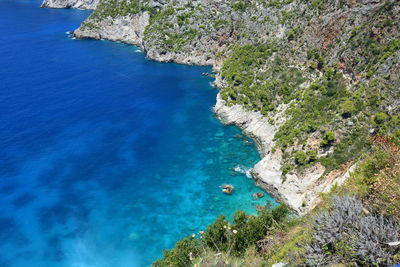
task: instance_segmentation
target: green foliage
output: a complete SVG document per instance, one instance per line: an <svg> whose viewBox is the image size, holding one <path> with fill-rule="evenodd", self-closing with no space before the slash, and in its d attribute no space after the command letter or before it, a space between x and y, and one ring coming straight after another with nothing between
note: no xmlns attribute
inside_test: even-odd
<svg viewBox="0 0 400 267"><path fill-rule="evenodd" d="M359 62L361 57L363 64L356 64L356 70L360 72L364 72L366 78L372 78L376 71L378 66L382 64L390 57L396 54L400 47L400 40L397 38L378 38L380 39L373 38L373 34L369 32L370 27L365 25L362 27L357 27L353 29L352 33L352 37L349 42L352 49L354 50L358 49L360 51L360 55L355 63ZM393 25L392 20L386 20L386 22L379 25L375 25L375 27L386 28L388 32L392 32ZM384 8L385 12L391 13L391 9L389 7L388 9ZM382 14L382 19L387 17ZM376 21L379 21L379 18L376 18Z"/></svg>
<svg viewBox="0 0 400 267"><path fill-rule="evenodd" d="M392 135L391 138L392 142L396 144L398 146L400 146L400 130L395 130Z"/></svg>
<svg viewBox="0 0 400 267"><path fill-rule="evenodd" d="M296 97L295 88L304 81L301 72L293 68L284 66L289 64L280 57L270 58L272 54L278 50L274 42L253 45L235 46L232 50L230 57L224 63L221 74L229 86L222 89L221 94L224 100L228 101L228 104L241 104L252 110L257 110L266 116L270 111L274 111L279 102L287 103ZM267 61L270 63L270 68L260 71Z"/></svg>
<svg viewBox="0 0 400 267"><path fill-rule="evenodd" d="M232 9L236 11L240 11L242 12L246 10L247 4L245 1L237 1L232 4Z"/></svg>
<svg viewBox="0 0 400 267"><path fill-rule="evenodd" d="M295 39L300 35L302 31L300 27L295 27L291 29L287 32L287 38L290 42L291 41Z"/></svg>
<svg viewBox="0 0 400 267"><path fill-rule="evenodd" d="M212 224L208 226L204 233L203 237L203 241L206 246L211 248L215 250L219 250L226 251L228 247L228 239L226 229L227 229L228 221L227 221L225 216L224 215L220 215Z"/></svg>
<svg viewBox="0 0 400 267"><path fill-rule="evenodd" d="M188 26L193 15L194 6L186 6L186 12L178 12L174 7L168 7L158 12L151 17L150 23L145 30L145 39L158 45L160 51L167 51L175 53L181 52L191 41L197 38L200 34L199 30ZM178 32L175 27L180 27Z"/></svg>
<svg viewBox="0 0 400 267"><path fill-rule="evenodd" d="M307 154L303 151L297 151L294 155L295 160L297 164L302 165L306 164L307 160Z"/></svg>
<svg viewBox="0 0 400 267"><path fill-rule="evenodd" d="M325 68L326 72L324 76L310 85L310 87L304 91L297 104L289 107L287 113L290 117L280 128L275 137L277 141L277 145L284 148L293 144L295 140L304 140L308 135L308 133L320 130L325 126L331 124L336 119L336 115L338 112L338 104L350 95L346 90L344 84L343 79L341 74L329 68Z"/></svg>
<svg viewBox="0 0 400 267"><path fill-rule="evenodd" d="M379 125L379 124L383 124L388 118L388 117L385 113L381 112L377 113L376 113L374 117L374 122Z"/></svg>
<svg viewBox="0 0 400 267"><path fill-rule="evenodd" d="M317 158L317 152L314 150L310 150L306 152L309 160L311 162L316 160Z"/></svg>
<svg viewBox="0 0 400 267"><path fill-rule="evenodd" d="M342 112L343 116L348 117L355 113L356 109L355 105L353 101L348 99L349 100L345 100L341 105Z"/></svg>
<svg viewBox="0 0 400 267"><path fill-rule="evenodd" d="M182 240L178 241L173 249L169 250L163 250L163 259L158 260L153 263L152 266L157 267L163 267L167 266L172 267L186 267L191 265L190 256L189 258L190 253L193 257L199 256L201 249L200 241L197 239L187 237Z"/></svg>
<svg viewBox="0 0 400 267"><path fill-rule="evenodd" d="M321 143L321 146L326 146L332 144L332 143L335 139L335 133L331 131L326 131L324 135L323 136Z"/></svg>
<svg viewBox="0 0 400 267"><path fill-rule="evenodd" d="M290 164L287 164L283 166L282 169L282 175L285 175L294 169L294 166Z"/></svg>
<svg viewBox="0 0 400 267"><path fill-rule="evenodd" d="M243 256L248 248L256 245L256 242L262 239L273 229L277 227L282 226L286 223L289 215L289 210L284 204L272 209L264 208L258 212L258 216L248 215L242 211L237 211L234 216L232 223L229 223L223 215L219 216L202 234L200 239L198 238L189 237L177 242L173 249L164 251L164 258L153 263L154 267L163 266L176 266L178 267L191 265L189 254L196 258L201 253L205 251L224 252L230 255L239 256Z"/></svg>
<svg viewBox="0 0 400 267"><path fill-rule="evenodd" d="M244 253L248 247L256 244L256 242L264 237L274 222L282 222L286 217L289 211L287 207L283 205L271 210L263 209L259 212L258 216L251 215L249 216L242 211L237 211L234 216L233 223L231 224L227 222L224 216L219 216L216 221L207 228L203 236L203 241L206 246L216 251L223 251L228 252L234 255L240 255Z"/></svg>
<svg viewBox="0 0 400 267"><path fill-rule="evenodd" d="M389 164L390 155L385 151L381 150L376 151L373 155L363 162L359 171L364 177L364 182L365 182L369 185L370 185L375 181L374 176L375 176L384 168Z"/></svg>
<svg viewBox="0 0 400 267"><path fill-rule="evenodd" d="M350 161L353 161L359 158L364 153L369 150L371 145L368 139L368 134L366 128L362 128L358 129L355 129L347 136L338 143L335 147L334 153L324 158L318 160L327 168L326 172L339 168L342 165Z"/></svg>
<svg viewBox="0 0 400 267"><path fill-rule="evenodd" d="M313 65L311 67L315 69L317 68L320 69L323 67L325 60L323 56L319 53L317 49L312 49L307 51L307 58L312 62L316 61L315 67L312 63L311 65Z"/></svg>
<svg viewBox="0 0 400 267"><path fill-rule="evenodd" d="M147 4L148 1L130 0L102 0L99 4L95 11L92 13L91 18L95 20L95 21L104 19L108 17L115 18L119 16L125 16L131 14L136 14L144 10L148 10L152 9L148 7Z"/></svg>

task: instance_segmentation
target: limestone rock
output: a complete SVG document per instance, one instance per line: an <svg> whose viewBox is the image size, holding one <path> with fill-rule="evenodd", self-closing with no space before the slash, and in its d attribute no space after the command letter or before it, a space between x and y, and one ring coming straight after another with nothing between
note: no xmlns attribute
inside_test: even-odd
<svg viewBox="0 0 400 267"><path fill-rule="evenodd" d="M41 6L41 7L46 8L69 8L88 9L95 9L97 6L100 0L44 0Z"/></svg>
<svg viewBox="0 0 400 267"><path fill-rule="evenodd" d="M114 18L110 17L101 21L96 23L92 23L90 19L82 24L78 29L74 31L73 35L77 38L106 39L106 40L123 42L129 44L133 44L143 48L142 42L145 28L148 25L150 16L147 12L137 14Z"/></svg>

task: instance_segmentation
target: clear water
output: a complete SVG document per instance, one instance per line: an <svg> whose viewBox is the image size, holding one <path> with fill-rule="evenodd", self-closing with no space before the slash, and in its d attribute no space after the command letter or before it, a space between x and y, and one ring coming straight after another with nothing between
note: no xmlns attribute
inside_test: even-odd
<svg viewBox="0 0 400 267"><path fill-rule="evenodd" d="M239 208L255 214L255 204L275 203L269 195L258 201L253 201L250 194L260 191L248 177L231 171L238 163L250 168L259 158L255 145L234 127L224 127L213 116L211 109L217 93L209 84L211 79L200 75L210 68L157 63L145 59L143 53L136 53L136 47L102 41L72 40L64 33L75 28L89 15L88 11L39 9L40 1L0 0L0 208L0 266L146 266L162 254L162 248L171 248L176 241L184 236L203 229L221 213L231 215ZM232 196L223 195L219 187L223 183L232 183L237 189Z"/></svg>

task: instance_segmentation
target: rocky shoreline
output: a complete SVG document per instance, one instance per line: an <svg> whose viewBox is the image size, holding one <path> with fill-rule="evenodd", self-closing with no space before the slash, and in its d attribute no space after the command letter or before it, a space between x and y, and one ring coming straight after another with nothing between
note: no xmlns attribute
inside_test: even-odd
<svg viewBox="0 0 400 267"><path fill-rule="evenodd" d="M99 2L99 0L44 0L44 1L41 6L43 8L55 8L57 9L68 8L87 9L92 10L96 8Z"/></svg>
<svg viewBox="0 0 400 267"><path fill-rule="evenodd" d="M102 21L100 25L91 26L90 22L86 23L85 22L77 29L73 32L73 36L79 39L87 39L106 40L125 43L135 45L143 49L143 40L145 27L149 24L150 15L146 12L138 14L115 18L108 18Z"/></svg>
<svg viewBox="0 0 400 267"><path fill-rule="evenodd" d="M149 25L150 16L148 12L143 12L137 14L114 18L110 17L92 25L90 16L77 30L73 31L73 36L79 39L90 39L116 41L128 44L132 44L137 46L146 53L147 58L160 62L172 62L180 64L206 66L213 65L214 61L211 56L200 53L196 50L193 50L189 53L173 53L161 51L147 47L144 41L144 34L146 26Z"/></svg>
<svg viewBox="0 0 400 267"><path fill-rule="evenodd" d="M328 192L335 184L342 185L356 165L344 166L342 170L337 170L327 173L325 167L318 163L301 173L291 172L283 176L281 171L282 163L282 152L273 150L275 134L284 121L283 112L286 108L281 105L274 117L274 125L269 123L268 119L258 112L250 111L239 105L228 106L218 93L214 112L224 125L236 125L247 135L256 141L262 159L253 168L252 175L258 185L274 196L279 201L285 203L292 209L300 214L305 214L314 208L320 200L320 194ZM136 45L144 51L149 59L161 62L173 62L192 65L213 65L216 70L220 69L221 62L217 62L208 54L194 49L189 53L175 53L160 51L154 48L150 49L146 47L144 37L146 28L149 24L150 16L147 11L132 15L113 18L109 17L93 24L90 17L77 29L73 33L74 37L82 39L102 39ZM42 7L73 7L78 6L95 7L98 2L91 0L84 1L58 0L45 0ZM214 83L217 88L224 88L224 83L218 74ZM324 175L326 179L319 179Z"/></svg>
<svg viewBox="0 0 400 267"><path fill-rule="evenodd" d="M304 214L312 210L319 202L321 193L328 193L333 186L343 184L355 168L355 164L341 170L337 170L327 174L327 178L320 182L320 178L325 174L325 167L318 163L307 170L301 175L294 172L290 172L283 178L281 169L282 165L282 155L280 151L273 152L274 140L274 136L283 120L279 121L274 125L270 124L267 119L258 112L249 111L238 105L228 106L218 93L214 112L223 124L228 125L234 125L238 127L248 136L256 141L262 159L254 167L251 173L259 186L268 192L278 201L286 204L299 214ZM284 109L276 114L276 120L280 117Z"/></svg>

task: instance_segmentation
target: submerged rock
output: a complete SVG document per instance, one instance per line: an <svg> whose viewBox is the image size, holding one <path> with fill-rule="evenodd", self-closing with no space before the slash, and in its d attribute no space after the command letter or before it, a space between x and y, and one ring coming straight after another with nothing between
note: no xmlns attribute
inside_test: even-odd
<svg viewBox="0 0 400 267"><path fill-rule="evenodd" d="M228 184L224 184L220 186L222 189L222 191L223 193L231 195L233 193L234 187L233 185Z"/></svg>
<svg viewBox="0 0 400 267"><path fill-rule="evenodd" d="M255 192L257 193L252 194L252 196L254 199L263 198L264 197L264 193L260 192Z"/></svg>

